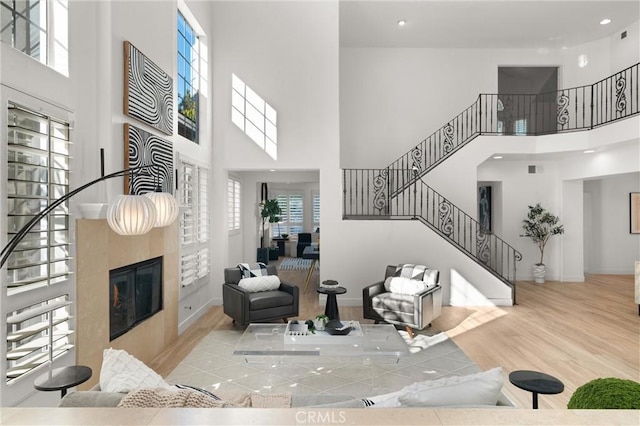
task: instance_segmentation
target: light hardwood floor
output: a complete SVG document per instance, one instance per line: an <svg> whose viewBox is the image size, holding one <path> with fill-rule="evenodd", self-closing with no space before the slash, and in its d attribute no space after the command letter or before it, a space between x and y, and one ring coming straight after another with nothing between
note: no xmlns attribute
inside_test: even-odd
<svg viewBox="0 0 640 426"><path fill-rule="evenodd" d="M565 385L565 391L558 395L540 395L540 408L564 409L575 388L592 379L600 377L617 377L640 381L640 317L633 296L633 275L589 275L584 283L548 282L540 286L532 282L518 282L518 305L511 307L443 307L443 314L432 323L432 330L445 331L482 370L502 366L505 376L504 393L520 408L531 408L531 393L516 388L507 381L508 372L521 369L542 371L561 379ZM202 338L212 330L234 329L233 321L224 314L221 305L212 308L195 324L182 334L174 344L149 365L163 376L168 375ZM301 287L300 319L312 318L325 309L319 304L314 285L318 285L319 273L314 273L308 293L302 294L306 271L280 271L281 280L295 283ZM362 318L362 307L340 307L340 317L368 322Z"/></svg>

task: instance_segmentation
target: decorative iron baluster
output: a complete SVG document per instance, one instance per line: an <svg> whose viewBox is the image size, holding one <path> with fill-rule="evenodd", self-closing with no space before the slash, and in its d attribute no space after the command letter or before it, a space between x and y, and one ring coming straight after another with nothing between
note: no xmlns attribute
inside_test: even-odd
<svg viewBox="0 0 640 426"><path fill-rule="evenodd" d="M626 105L627 105L625 92L626 86L626 80L624 74L620 74L619 78L616 79L616 114L620 117L625 115L626 111Z"/></svg>
<svg viewBox="0 0 640 426"><path fill-rule="evenodd" d="M569 114L568 110L569 102L569 98L564 92L560 92L557 99L557 103L558 107L557 112L557 123L562 127L568 124L569 120Z"/></svg>
<svg viewBox="0 0 640 426"><path fill-rule="evenodd" d="M482 227L478 227L478 230L476 234L476 255L479 260L488 266L491 258L491 253L489 245L490 239L490 234L486 233Z"/></svg>
<svg viewBox="0 0 640 426"><path fill-rule="evenodd" d="M443 132L445 141L444 142L443 147L443 151L445 155L452 151L454 147L454 142L453 137L455 132L454 128L451 123L449 123L444 127Z"/></svg>
<svg viewBox="0 0 640 426"><path fill-rule="evenodd" d="M374 191L373 205L377 209L382 213L387 211L387 196L386 192L388 188L387 184L388 178L388 169L384 169L373 179Z"/></svg>
<svg viewBox="0 0 640 426"><path fill-rule="evenodd" d="M449 201L444 200L440 202L439 207L440 230L446 235L450 237L453 232L454 228L453 219L452 220L453 210L452 205Z"/></svg>
<svg viewBox="0 0 640 426"><path fill-rule="evenodd" d="M415 177L418 172L419 174L422 170L422 150L420 146L416 146L411 152L412 164L412 168L415 174L411 177Z"/></svg>

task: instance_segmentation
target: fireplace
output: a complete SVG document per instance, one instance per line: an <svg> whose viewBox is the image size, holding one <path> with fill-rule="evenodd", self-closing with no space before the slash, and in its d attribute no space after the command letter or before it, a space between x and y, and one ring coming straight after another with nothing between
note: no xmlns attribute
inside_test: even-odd
<svg viewBox="0 0 640 426"><path fill-rule="evenodd" d="M110 341L122 335L146 319L163 309L163 279L162 275L163 265L163 257L158 257L115 269L110 271L109 290L110 336Z"/></svg>

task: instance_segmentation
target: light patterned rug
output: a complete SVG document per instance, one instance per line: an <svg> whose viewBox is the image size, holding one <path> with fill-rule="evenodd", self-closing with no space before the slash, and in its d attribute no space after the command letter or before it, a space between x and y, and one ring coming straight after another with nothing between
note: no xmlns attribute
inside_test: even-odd
<svg viewBox="0 0 640 426"><path fill-rule="evenodd" d="M312 259L297 258L285 257L279 265L279 269L284 270L307 270L311 267ZM316 262L315 267L316 272L319 268L319 262Z"/></svg>
<svg viewBox="0 0 640 426"><path fill-rule="evenodd" d="M411 354L400 358L396 364L345 364L343 359L338 360L327 357L310 357L309 362L288 363L284 362L247 363L243 356L233 356L233 349L244 330L211 331L165 379L170 383L197 386L212 392L219 390L241 392L254 392L314 394L349 395L357 399L396 391L412 383L446 376L476 373L479 369L445 333L417 334L413 339L403 336L408 341Z"/></svg>

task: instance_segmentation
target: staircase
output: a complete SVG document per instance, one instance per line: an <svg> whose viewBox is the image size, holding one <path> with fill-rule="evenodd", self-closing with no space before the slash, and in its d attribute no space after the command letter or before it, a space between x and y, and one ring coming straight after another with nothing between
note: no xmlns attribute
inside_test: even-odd
<svg viewBox="0 0 640 426"><path fill-rule="evenodd" d="M383 169L343 169L343 220L417 220L426 225L511 288L513 303L516 303L516 263L523 257L517 250L497 236L481 228L480 223L423 182L421 178L477 137L483 135L532 136L590 130L640 113L639 64L636 64L593 84L541 94L480 94L474 103L412 149Z"/></svg>

